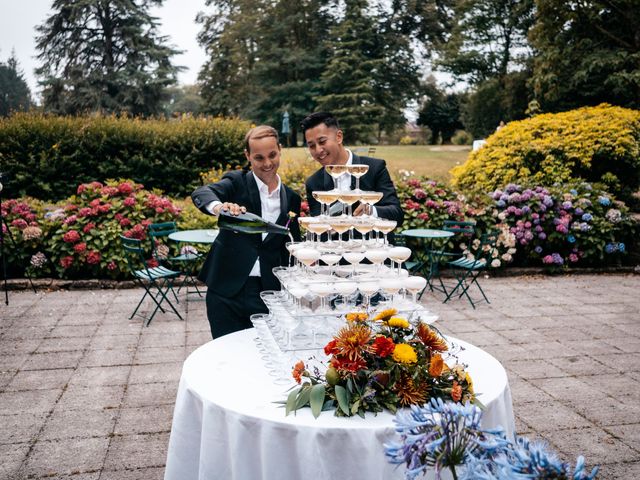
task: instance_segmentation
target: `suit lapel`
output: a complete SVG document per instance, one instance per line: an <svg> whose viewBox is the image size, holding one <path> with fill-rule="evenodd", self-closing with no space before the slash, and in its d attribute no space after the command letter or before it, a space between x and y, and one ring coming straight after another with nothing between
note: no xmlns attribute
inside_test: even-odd
<svg viewBox="0 0 640 480"><path fill-rule="evenodd" d="M323 190L326 191L333 190L334 188L334 183L333 179L326 171L323 166L322 170L323 172L324 186Z"/></svg>
<svg viewBox="0 0 640 480"><path fill-rule="evenodd" d="M257 215L262 216L260 195L255 178L253 172L249 172L245 177L246 186L249 196L251 211Z"/></svg>

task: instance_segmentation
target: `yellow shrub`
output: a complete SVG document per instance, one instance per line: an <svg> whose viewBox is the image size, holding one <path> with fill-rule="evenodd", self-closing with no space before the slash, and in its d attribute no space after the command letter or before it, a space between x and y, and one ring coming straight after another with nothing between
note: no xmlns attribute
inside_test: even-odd
<svg viewBox="0 0 640 480"><path fill-rule="evenodd" d="M640 111L602 104L596 107L587 107L555 114L542 114L526 120L511 122L488 138L485 145L471 154L465 164L452 168L453 184L460 189L476 189L492 191L509 183L522 182L541 185L551 185L577 178L593 182L603 182L613 189L619 188L618 194L627 197L640 186Z"/></svg>

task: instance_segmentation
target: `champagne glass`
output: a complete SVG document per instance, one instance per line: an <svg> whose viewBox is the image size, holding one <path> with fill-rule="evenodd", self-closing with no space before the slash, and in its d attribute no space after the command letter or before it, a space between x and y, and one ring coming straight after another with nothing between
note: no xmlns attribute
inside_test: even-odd
<svg viewBox="0 0 640 480"><path fill-rule="evenodd" d="M380 267L388 257L387 251L380 249L373 249L366 252L365 253L366 258L372 263L376 266L376 273L379 273Z"/></svg>
<svg viewBox="0 0 640 480"><path fill-rule="evenodd" d="M306 239L310 240L309 232L310 234L310 232L308 227L311 223L320 221L317 218L313 217L309 217L305 216L305 217L300 216L299 218L298 216L298 222L301 227L305 229Z"/></svg>
<svg viewBox="0 0 640 480"><path fill-rule="evenodd" d="M351 216L351 211L352 205L360 199L360 193L353 191L344 191L339 193L338 199L344 206L348 206L349 216ZM343 210L343 216L347 216L344 212L344 207Z"/></svg>
<svg viewBox="0 0 640 480"><path fill-rule="evenodd" d="M337 263L339 262L342 257L342 255L331 253L326 253L321 255L320 260L325 263L330 267L329 271L330 275L333 274L333 266Z"/></svg>
<svg viewBox="0 0 640 480"><path fill-rule="evenodd" d="M383 196L383 192L367 191L360 191L360 199L361 203L368 205L369 208L366 210L371 210L372 206L377 203L381 200ZM371 211L369 211L368 215L371 216Z"/></svg>
<svg viewBox="0 0 640 480"><path fill-rule="evenodd" d="M365 236L373 230L374 224L369 218L363 218L361 217L354 221L354 226L355 230L361 234L362 240L361 244L361 248L365 248Z"/></svg>
<svg viewBox="0 0 640 480"><path fill-rule="evenodd" d="M338 199L338 190L331 190L329 191L313 191L312 194L313 198L317 200L322 206L321 211L321 216L329 216L328 210L330 205Z"/></svg>
<svg viewBox="0 0 640 480"><path fill-rule="evenodd" d="M358 290L365 296L363 301L364 305L369 306L371 297L380 289L379 281L375 280L365 280L358 283Z"/></svg>
<svg viewBox="0 0 640 480"><path fill-rule="evenodd" d="M361 192L360 187L360 178L365 174L366 174L369 169L369 165L361 164L353 164L348 166L348 170L351 175L356 178L356 184L355 191Z"/></svg>
<svg viewBox="0 0 640 480"><path fill-rule="evenodd" d="M342 234L348 231L351 227L350 222L346 221L345 222L346 218L344 219L340 217L331 217L329 223L332 229L338 233L339 244L338 247L341 251L344 249L342 237Z"/></svg>
<svg viewBox="0 0 640 480"><path fill-rule="evenodd" d="M397 222L393 220L386 220L380 219L375 222L375 225L378 230L383 233L384 240L383 243L386 247L388 245L387 234L394 230L397 226Z"/></svg>
<svg viewBox="0 0 640 480"><path fill-rule="evenodd" d="M402 263L409 259L412 253L411 249L405 247L401 247L393 247L388 251L388 255L391 260L396 262L398 266L398 275L400 275L400 271Z"/></svg>
<svg viewBox="0 0 640 480"><path fill-rule="evenodd" d="M315 236L315 242L318 243L321 235L329 231L331 227L329 223L319 222L313 222L309 223L307 227Z"/></svg>
<svg viewBox="0 0 640 480"><path fill-rule="evenodd" d="M353 281L344 281L340 282L335 282L334 287L335 291L343 297L345 304L348 303L348 298L355 293L358 287L357 283Z"/></svg>
<svg viewBox="0 0 640 480"><path fill-rule="evenodd" d="M333 179L334 185L334 189L338 191L337 180L338 178L345 173L348 173L347 165L326 165L325 170Z"/></svg>
<svg viewBox="0 0 640 480"><path fill-rule="evenodd" d="M402 280L396 277L390 278L385 278L380 281L380 286L382 290L386 293L390 295L390 302L393 303L394 299L394 294L397 294L403 286Z"/></svg>
<svg viewBox="0 0 640 480"><path fill-rule="evenodd" d="M351 251L343 253L343 257L347 262L353 266L352 275L355 275L356 271L356 265L360 263L365 257L365 252Z"/></svg>
<svg viewBox="0 0 640 480"><path fill-rule="evenodd" d="M405 290L412 295L412 300L415 304L417 301L417 294L425 288L427 284L427 280L425 278L418 276L411 276L404 278L403 283Z"/></svg>
<svg viewBox="0 0 640 480"><path fill-rule="evenodd" d="M296 258L308 268L306 269L310 269L312 264L318 260L319 260L321 256L321 252L319 250L311 248L300 248L295 251Z"/></svg>

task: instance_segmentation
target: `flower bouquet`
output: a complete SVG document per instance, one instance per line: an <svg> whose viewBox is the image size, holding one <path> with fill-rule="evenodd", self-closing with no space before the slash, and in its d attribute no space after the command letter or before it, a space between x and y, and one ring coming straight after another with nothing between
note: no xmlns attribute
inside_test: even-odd
<svg viewBox="0 0 640 480"><path fill-rule="evenodd" d="M404 318L398 317L395 308L382 311L372 318L365 312L354 312L346 315L347 322L323 349L329 358L328 367L323 375L317 367L311 372L301 360L293 368L293 377L300 386L293 389L285 402L286 414L308 406L316 418L322 410L334 409L336 416L364 416L366 412L380 412L386 409L394 413L398 408L424 404L432 398L441 398L458 402L476 402L472 381L464 366L456 362L451 366L446 364L443 355L447 355L454 359L445 340L435 328L421 322L413 326Z"/></svg>

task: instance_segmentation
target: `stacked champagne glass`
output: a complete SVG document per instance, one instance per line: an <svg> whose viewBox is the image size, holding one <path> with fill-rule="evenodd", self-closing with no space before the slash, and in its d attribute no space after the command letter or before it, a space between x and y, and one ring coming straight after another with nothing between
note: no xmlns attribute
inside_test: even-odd
<svg viewBox="0 0 640 480"><path fill-rule="evenodd" d="M305 241L287 243L291 257L290 266L274 268L274 273L280 281L283 290L262 292L262 297L270 311L267 323L275 340L282 351L314 349L321 349L344 323L344 314L351 312L365 311L371 316L384 309L391 308L398 310L398 315L412 321L434 322L437 317L429 313L415 298L426 287L426 279L411 275L401 266L412 254L410 248L390 245L388 236L397 226L396 222L372 216L373 208L383 197L383 192L366 191L359 189L359 178L368 171L368 165L327 165L326 170L334 179L334 190L312 192L313 196L321 205L321 215L314 217L299 217L299 222L307 232ZM356 187L353 191L337 189L338 178L347 173L356 178ZM358 202L365 205L365 214L357 216L352 215L352 206Z"/></svg>

